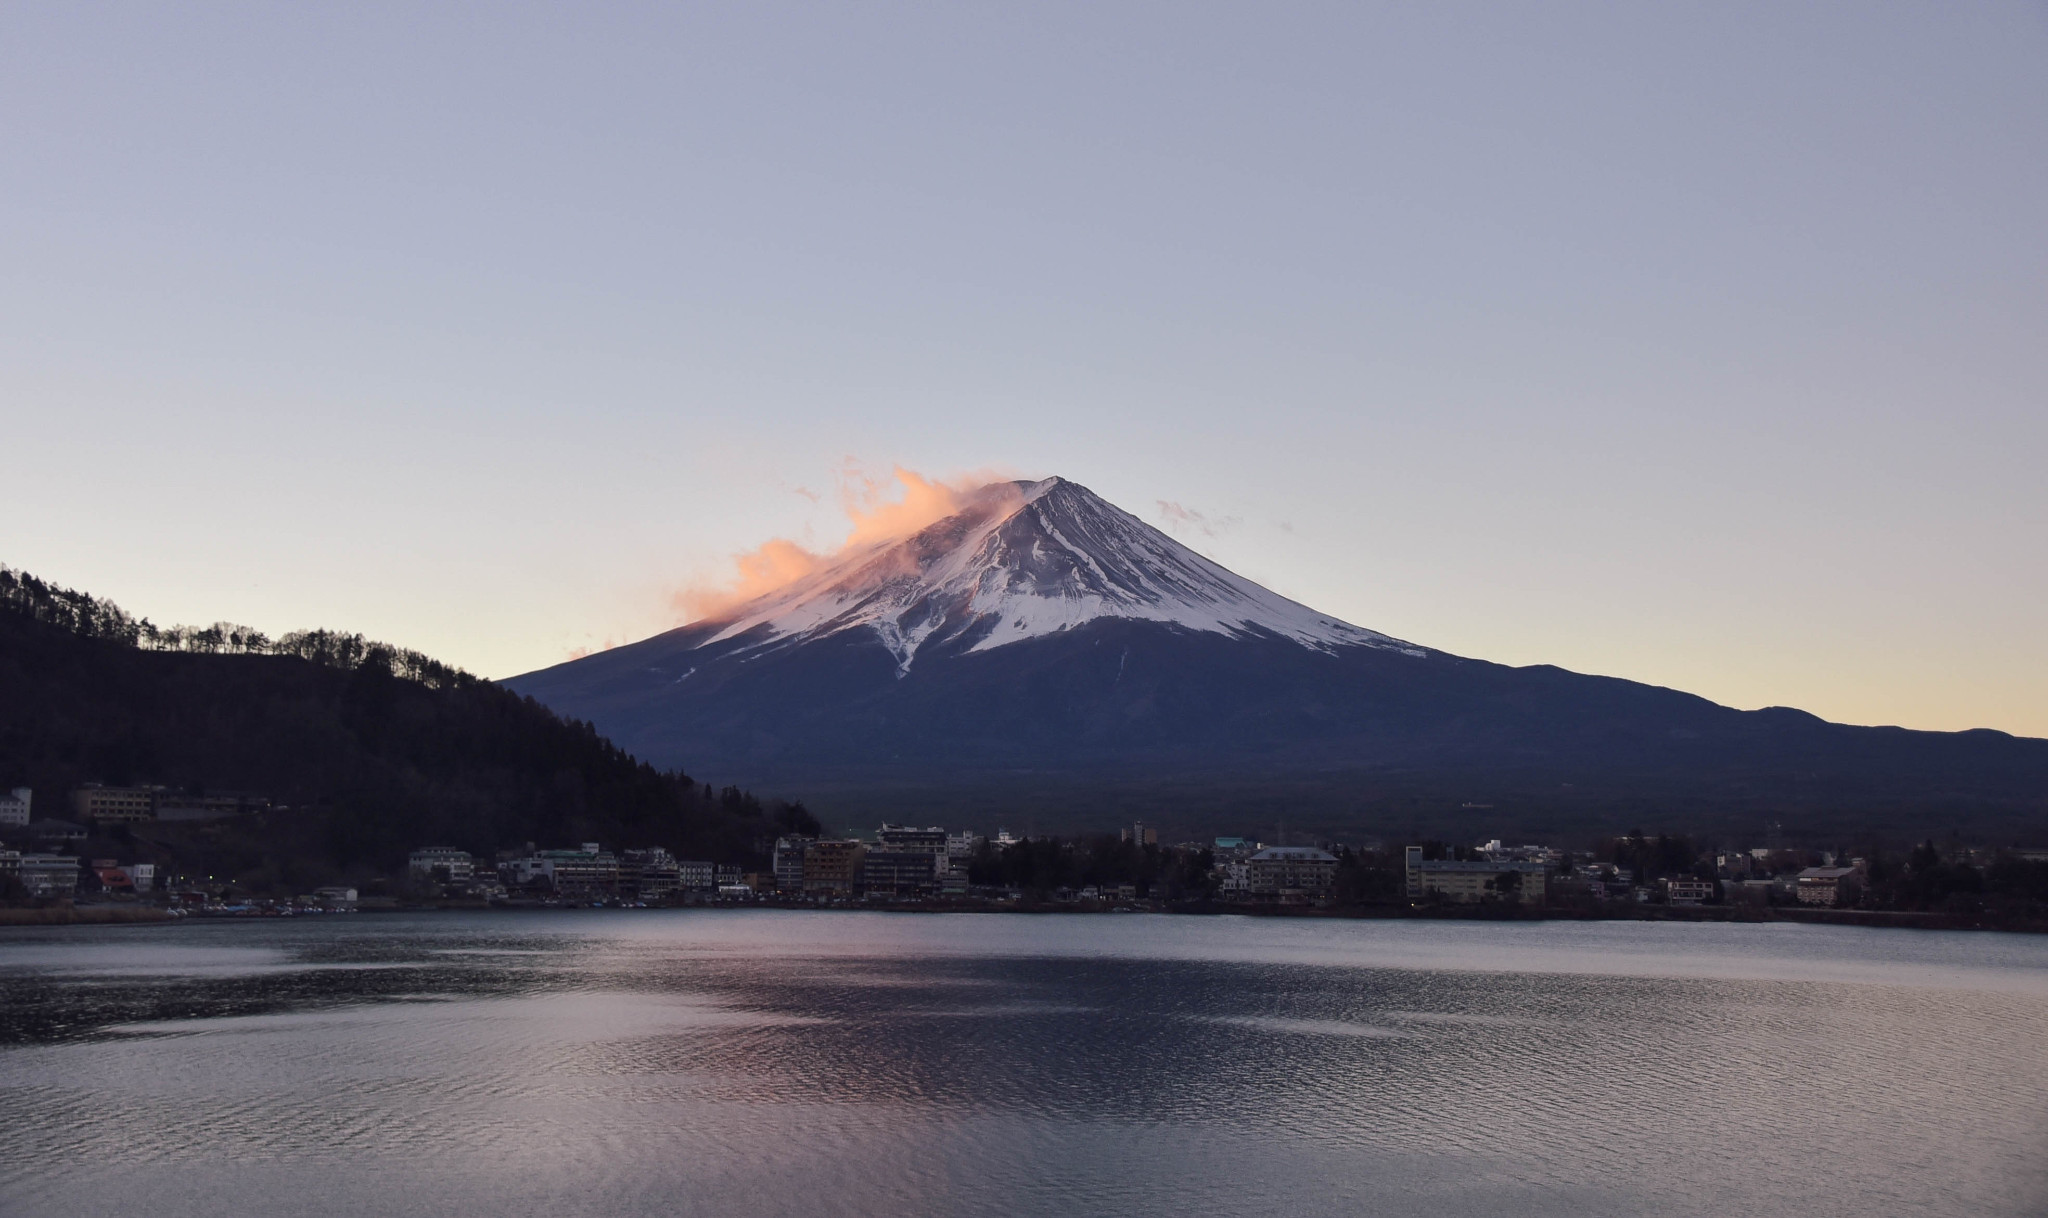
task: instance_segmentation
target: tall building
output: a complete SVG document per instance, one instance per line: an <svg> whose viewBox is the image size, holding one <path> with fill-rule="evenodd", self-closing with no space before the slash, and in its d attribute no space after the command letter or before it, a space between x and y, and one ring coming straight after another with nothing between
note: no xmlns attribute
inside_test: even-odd
<svg viewBox="0 0 2048 1218"><path fill-rule="evenodd" d="M10 792L0 796L0 826L24 826L29 824L33 792L29 787L16 787Z"/></svg>
<svg viewBox="0 0 2048 1218"><path fill-rule="evenodd" d="M1158 834L1156 828L1146 826L1141 822L1136 822L1121 833L1121 840L1135 843L1140 846L1158 844Z"/></svg>
<svg viewBox="0 0 2048 1218"><path fill-rule="evenodd" d="M773 854L772 871L777 890L786 893L801 893L803 889L803 863L805 849L813 839L802 836L783 836L776 841Z"/></svg>
<svg viewBox="0 0 2048 1218"><path fill-rule="evenodd" d="M866 851L865 843L853 840L811 842L803 853L803 891L807 894L849 895L861 878L862 861Z"/></svg>
<svg viewBox="0 0 2048 1218"><path fill-rule="evenodd" d="M878 832L876 845L863 863L863 884L870 895L914 895L936 890L950 865L950 840L945 830L939 827L915 828L884 824Z"/></svg>
<svg viewBox="0 0 2048 1218"><path fill-rule="evenodd" d="M861 884L868 897L927 895L938 887L940 873L936 869L934 855L921 851L908 851L878 848L866 851L862 859Z"/></svg>

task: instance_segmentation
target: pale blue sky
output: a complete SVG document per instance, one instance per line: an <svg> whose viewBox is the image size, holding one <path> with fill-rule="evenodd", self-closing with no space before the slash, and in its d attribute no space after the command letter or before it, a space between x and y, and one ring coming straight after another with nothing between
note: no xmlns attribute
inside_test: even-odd
<svg viewBox="0 0 2048 1218"><path fill-rule="evenodd" d="M1609 673L1687 688L1738 706L1793 704L1848 721L2048 733L2048 11L2041 4L815 5L9 5L0 15L0 561L111 596L157 620L354 628L502 676L671 624L667 596L774 534L829 545L843 530L827 492L842 464L1067 475L1156 523L1167 500L1226 524L1184 539L1278 591L1369 627L1472 656Z"/></svg>

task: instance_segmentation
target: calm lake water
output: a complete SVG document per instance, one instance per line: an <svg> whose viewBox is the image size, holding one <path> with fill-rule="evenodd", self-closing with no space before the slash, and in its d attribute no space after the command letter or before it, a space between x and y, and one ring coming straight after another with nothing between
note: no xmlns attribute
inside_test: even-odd
<svg viewBox="0 0 2048 1218"><path fill-rule="evenodd" d="M1243 918L619 911L350 917L155 927L0 930L0 1213L188 1215L1246 1215L2036 1215L2048 1213L2048 938L1771 925L1317 921Z"/></svg>

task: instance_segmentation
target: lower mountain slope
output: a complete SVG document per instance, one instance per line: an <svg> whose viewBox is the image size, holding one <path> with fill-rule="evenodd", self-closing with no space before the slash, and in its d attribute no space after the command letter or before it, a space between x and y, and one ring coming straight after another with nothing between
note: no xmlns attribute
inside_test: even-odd
<svg viewBox="0 0 2048 1218"><path fill-rule="evenodd" d="M2048 826L2048 742L1990 732L1938 733L1837 725L1789 708L1741 712L1677 691L1545 666L1517 668L1430 652L1425 656L1373 647L1304 648L1286 639L1232 637L1112 619L989 651L924 653L906 674L889 647L853 632L786 649L750 647L745 637L707 646L692 627L514 680L511 687L596 724L629 750L657 760L687 756L749 781L860 813L1001 816L1048 832L1137 814L1191 832L1270 829L1278 817L1297 830L1544 833L1621 831L1639 825L1759 831L1767 819L1818 829L2018 835Z"/></svg>
<svg viewBox="0 0 2048 1218"><path fill-rule="evenodd" d="M1140 814L1172 831L1263 830L1282 818L1301 830L1530 834L1626 830L1640 824L1758 834L1769 819L1816 829L2048 837L2048 743L1990 732L1938 733L1842 726L1785 708L1742 713L1681 692L1542 666L1521 669L1453 656L1352 625L1283 597L1221 567L1072 481L994 483L962 497L955 513L897 542L852 549L786 586L699 624L510 680L508 686L598 727L641 757L703 765L855 814L981 821L1001 818L1050 832Z"/></svg>

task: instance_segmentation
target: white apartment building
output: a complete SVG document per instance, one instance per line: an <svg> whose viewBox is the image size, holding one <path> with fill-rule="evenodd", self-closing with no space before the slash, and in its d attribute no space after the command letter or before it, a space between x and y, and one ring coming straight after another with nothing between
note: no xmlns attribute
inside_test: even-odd
<svg viewBox="0 0 2048 1218"><path fill-rule="evenodd" d="M32 789L27 787L18 787L4 795L0 795L0 826L25 826L31 820Z"/></svg>
<svg viewBox="0 0 2048 1218"><path fill-rule="evenodd" d="M1297 897L1311 899L1327 896L1333 886L1338 862L1334 855L1315 847L1272 847L1255 852L1245 863L1250 894L1255 897L1280 898Z"/></svg>
<svg viewBox="0 0 2048 1218"><path fill-rule="evenodd" d="M77 891L79 877L79 860L74 856L38 853L28 853L21 856L18 866L18 877L30 896L69 896Z"/></svg>

